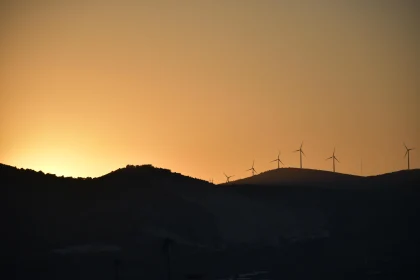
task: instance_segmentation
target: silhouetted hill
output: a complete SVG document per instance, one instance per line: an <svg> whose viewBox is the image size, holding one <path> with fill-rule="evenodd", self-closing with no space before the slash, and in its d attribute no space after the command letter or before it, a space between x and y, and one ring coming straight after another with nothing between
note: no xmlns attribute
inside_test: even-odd
<svg viewBox="0 0 420 280"><path fill-rule="evenodd" d="M356 185L360 182L362 177L351 175L320 170L293 168L281 168L279 169L270 170L253 176L223 184L221 185L280 185L295 186L299 185L304 186L334 186L346 184Z"/></svg>
<svg viewBox="0 0 420 280"><path fill-rule="evenodd" d="M79 182L89 180L94 180L104 182L113 182L117 181L122 182L131 182L144 183L168 181L175 183L180 182L190 184L210 184L206 181L186 176L179 173L174 173L167 169L153 167L152 165L140 165L142 166L128 165L123 168L118 169L100 177L91 179L91 177L85 178L80 177L78 178L59 176L52 174L46 174L41 171L36 171L29 169L21 169L0 163L0 176L3 181L7 180L22 181L40 180L43 181L51 179L63 179L70 180L74 182Z"/></svg>
<svg viewBox="0 0 420 280"><path fill-rule="evenodd" d="M420 182L420 169L406 170L366 177L320 170L293 168L282 168L271 170L249 177L221 184L219 185L261 185L295 186L314 187L325 187L342 188L347 187L355 189L358 188L366 188L390 186L408 186Z"/></svg>
<svg viewBox="0 0 420 280"><path fill-rule="evenodd" d="M141 166L129 166L119 169L99 178L67 178L24 169L19 169L5 165L0 165L0 182L5 211L11 214L8 219L11 231L9 242L4 246L17 253L42 252L80 242L113 242L131 232L131 239L140 234L185 236L197 230L202 231L200 236L204 238L212 233L212 218L200 207L182 197L184 193L193 194L198 197L213 187L210 183L149 165ZM188 224L188 227L177 227L176 222ZM199 242L190 240L185 242Z"/></svg>
<svg viewBox="0 0 420 280"><path fill-rule="evenodd" d="M405 187L417 187L418 188L420 180L420 169L414 169L410 170L405 170L397 171L390 173L366 177L366 184L368 185L380 187L382 186Z"/></svg>
<svg viewBox="0 0 420 280"><path fill-rule="evenodd" d="M3 164L0 164L0 177L3 182L6 180L15 180L19 181L36 179L40 180L44 180L48 178L58 178L56 175L47 173L48 174L46 174L41 171L37 171L39 172L29 169L21 169L11 166ZM58 177L61 178L65 178L63 177Z"/></svg>
<svg viewBox="0 0 420 280"><path fill-rule="evenodd" d="M159 184L165 183L189 185L213 185L208 182L200 179L198 179L183 175L179 173L172 172L168 169L158 168L151 165L144 165L138 166L132 165L128 165L124 168L121 168L111 172L98 178L101 182L117 182L124 183L132 182L144 184L148 184L152 183Z"/></svg>
<svg viewBox="0 0 420 280"><path fill-rule="evenodd" d="M0 177L2 236L0 242L2 258L10 260L12 268L29 269L24 278L71 279L96 279L99 274L73 275L85 263L84 270L98 272L109 266L109 258L122 258L125 269L132 269L133 278L158 279L165 259L162 250L162 245L167 238L174 241L174 273L226 271L253 267L257 264L289 276L304 267L306 276L323 275L339 272L354 273L352 279L360 279L367 259L382 271L410 267L418 264L420 228L418 219L420 194L416 186L420 185L419 170L401 171L377 176L361 177L316 170L284 169L268 171L250 178L236 181L227 188L149 165L124 167L97 178L66 178L0 164ZM49 264L48 269L35 270L43 277L34 277L34 262L38 268ZM44 277L44 271L50 271L53 264L56 269L54 277ZM288 279L273 275L272 279ZM141 272L133 272L141 267Z"/></svg>

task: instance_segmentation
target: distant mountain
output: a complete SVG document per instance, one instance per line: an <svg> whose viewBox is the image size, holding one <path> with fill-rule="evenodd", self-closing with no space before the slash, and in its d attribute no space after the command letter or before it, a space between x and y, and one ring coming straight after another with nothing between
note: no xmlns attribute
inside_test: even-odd
<svg viewBox="0 0 420 280"><path fill-rule="evenodd" d="M267 171L253 176L223 184L221 185L285 185L292 186L290 185L317 186L321 186L343 184L355 184L360 183L361 177L357 176L331 172L327 171L310 169L290 168L281 168Z"/></svg>
<svg viewBox="0 0 420 280"><path fill-rule="evenodd" d="M394 185L394 186L410 184L416 182L420 182L420 169L406 170L366 177L320 170L293 168L282 168L271 170L249 177L221 184L219 185L276 185L281 186L330 187L338 187L343 188L345 187L356 188L375 187L387 185Z"/></svg>
<svg viewBox="0 0 420 280"><path fill-rule="evenodd" d="M65 179L75 181L95 180L103 182L124 181L126 182L131 181L144 182L168 180L179 182L200 183L205 183L209 184L208 182L203 180L194 178L177 173L172 172L168 169L158 168L151 165L127 165L126 167L118 169L102 176L95 178L84 178L80 177L76 178L70 177L58 176L48 173L46 174L41 171L36 171L29 169L21 169L11 166L3 164L0 164L0 177L4 180L20 180L33 179L44 180L47 178L52 178Z"/></svg>
<svg viewBox="0 0 420 280"><path fill-rule="evenodd" d="M374 185L379 187L382 186L407 187L414 187L418 190L420 190L419 185L420 187L420 169L413 169L409 170L404 170L372 176L368 176L365 180L367 185Z"/></svg>
<svg viewBox="0 0 420 280"><path fill-rule="evenodd" d="M107 174L97 178L99 181L104 182L135 183L148 184L152 183L157 184L164 184L164 183L188 185L213 185L206 181L188 176L183 175L175 172L171 172L171 170L162 168L158 168L149 164L147 165L142 165L138 166L134 165L127 165L126 167L118 169Z"/></svg>

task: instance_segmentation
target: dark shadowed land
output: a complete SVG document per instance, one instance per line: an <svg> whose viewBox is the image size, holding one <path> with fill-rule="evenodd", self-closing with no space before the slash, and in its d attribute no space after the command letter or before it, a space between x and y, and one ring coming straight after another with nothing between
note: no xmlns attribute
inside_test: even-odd
<svg viewBox="0 0 420 280"><path fill-rule="evenodd" d="M0 177L2 224L1 252L5 271L15 277L0 277L6 279L167 279L168 246L172 279L186 279L187 275L193 279L221 279L237 273L262 272L247 276L251 279L416 279L419 260L420 228L419 224L420 170L401 171L372 177L361 177L316 170L286 168L267 172L220 186L151 166L128 166L98 178L88 179L64 178L0 164ZM118 275L115 269L115 260L119 260Z"/></svg>

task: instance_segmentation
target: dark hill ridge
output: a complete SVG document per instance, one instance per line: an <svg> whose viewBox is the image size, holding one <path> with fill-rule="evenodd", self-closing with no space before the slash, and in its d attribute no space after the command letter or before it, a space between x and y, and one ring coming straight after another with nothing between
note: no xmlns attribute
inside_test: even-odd
<svg viewBox="0 0 420 280"><path fill-rule="evenodd" d="M313 186L322 187L347 187L354 188L377 187L388 185L412 185L420 182L420 169L398 171L384 174L366 177L320 170L293 168L281 168L268 171L249 177L221 184L225 186L242 185L270 185L293 186L302 186L309 187Z"/></svg>
<svg viewBox="0 0 420 280"><path fill-rule="evenodd" d="M6 179L10 179L15 178L13 179L34 178L44 178L47 176L57 177L56 175L52 174L46 174L41 171L36 171L29 169L25 169L21 168L21 169L11 166L3 164L0 163L0 176L3 180Z"/></svg>
<svg viewBox="0 0 420 280"><path fill-rule="evenodd" d="M157 183L162 182L180 183L189 185L194 184L204 185L209 185L210 183L206 181L177 173L167 169L154 167L152 164L138 166L134 165L128 165L124 168L118 169L100 177L97 178L102 181L117 181L121 182L134 181L140 181L145 183L149 183L153 182Z"/></svg>
<svg viewBox="0 0 420 280"><path fill-rule="evenodd" d="M310 169L290 168L281 168L267 171L253 176L223 184L221 185L287 185L291 186L296 185L315 186L344 184L358 184L361 180L362 177L358 176L331 172L327 171Z"/></svg>
<svg viewBox="0 0 420 280"><path fill-rule="evenodd" d="M78 177L78 178L59 176L48 173L46 174L41 171L36 171L29 169L18 168L0 163L0 179L5 183L6 181L15 182L19 182L19 185L24 184L26 182L30 185L35 183L60 182L66 181L67 184L78 184L82 182L87 182L91 181L96 185L100 183L113 184L111 183L128 184L138 184L139 186L152 183L157 184L168 183L186 185L199 185L214 186L214 185L206 181L177 173L167 169L155 167L149 164L147 165L128 165L124 168L120 168L102 176L95 178L88 177L86 178Z"/></svg>
<svg viewBox="0 0 420 280"><path fill-rule="evenodd" d="M310 276L333 272L340 267L345 275L349 267L360 273L366 258L373 260L375 269L398 269L418 260L420 229L418 218L420 193L415 187L419 184L419 170L403 171L369 177L361 177L321 171L289 169L269 171L244 180L264 178L263 183L235 184L230 187L218 186L150 165L142 166L128 166L94 179L64 178L0 164L0 197L2 228L0 242L2 257L28 259L30 273L21 279L93 279L117 257L122 258L122 266L133 273L141 270L146 274L136 274L123 279L161 279L155 271L162 271L162 244L167 237L175 241L173 270L182 273L192 268L211 273L217 263L221 271L235 266L242 271L261 269L253 266L262 258L261 265L274 269L299 271L303 266ZM55 276L50 278L31 274L37 267L51 266L42 271L50 271L52 262L61 265ZM92 260L98 260L92 275L66 275L81 270L79 266L86 262L86 270L93 269ZM98 250L105 250L104 254L112 259L96 259ZM360 179L364 188L342 188L350 183L359 186ZM324 277L321 279L345 279L342 274L332 278ZM290 279L294 277L273 277L270 279ZM351 279L366 279L357 274ZM67 262L73 257L77 264Z"/></svg>
<svg viewBox="0 0 420 280"><path fill-rule="evenodd" d="M388 185L409 184L420 181L420 169L404 170L372 176L362 176L332 172L322 170L291 168L281 168L263 172L257 175L225 183L219 184L219 186L232 185L276 185L299 186L351 186L355 187L360 186L368 186L377 183ZM96 178L78 178L59 176L29 169L21 169L0 163L0 176L1 180L14 180L23 181L27 180L33 182L33 180L50 181L56 179L78 182L91 180L105 182L140 182L149 183L153 182L158 183L180 183L190 185L214 185L204 180L195 178L177 173L167 169L155 167L149 164L145 165L128 165L104 175Z"/></svg>
<svg viewBox="0 0 420 280"><path fill-rule="evenodd" d="M387 173L379 175L371 176L366 177L366 185L386 186L390 186L399 187L406 186L417 187L418 190L420 190L420 169L413 169L409 170L404 170Z"/></svg>

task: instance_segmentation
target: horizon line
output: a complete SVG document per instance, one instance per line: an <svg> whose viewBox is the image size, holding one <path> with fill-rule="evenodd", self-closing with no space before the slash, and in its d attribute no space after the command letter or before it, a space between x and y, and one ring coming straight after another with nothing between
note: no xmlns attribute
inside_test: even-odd
<svg viewBox="0 0 420 280"><path fill-rule="evenodd" d="M80 176L75 177L73 176L58 175L54 173L46 172L42 170L37 170L29 168L15 166L3 163L0 162L0 165L8 166L20 170L28 170L36 172L41 172L45 175L52 175L56 177L62 178L83 179L95 179L100 178L113 172L120 169L128 168L129 166L138 167L146 166L150 166L157 169L161 169L168 170L172 173L179 174L183 176L205 181L208 182L208 180L199 178L182 173L178 172L175 172L170 169L162 167L155 166L152 164L139 164L141 165L128 164L123 167L118 168L110 171L102 175L94 177L88 176L84 177ZM263 171L258 174L254 176L257 176L271 171L285 169L310 170L319 171L344 175L349 175L359 177L367 177L378 176L403 171L407 171L420 170L420 168L404 169L397 170L381 173L370 175L361 175L348 173L338 172L334 172L329 170L309 168L292 167L288 167L276 168ZM231 181L229 183L254 177L250 176ZM219 183L224 185L226 183Z"/></svg>

